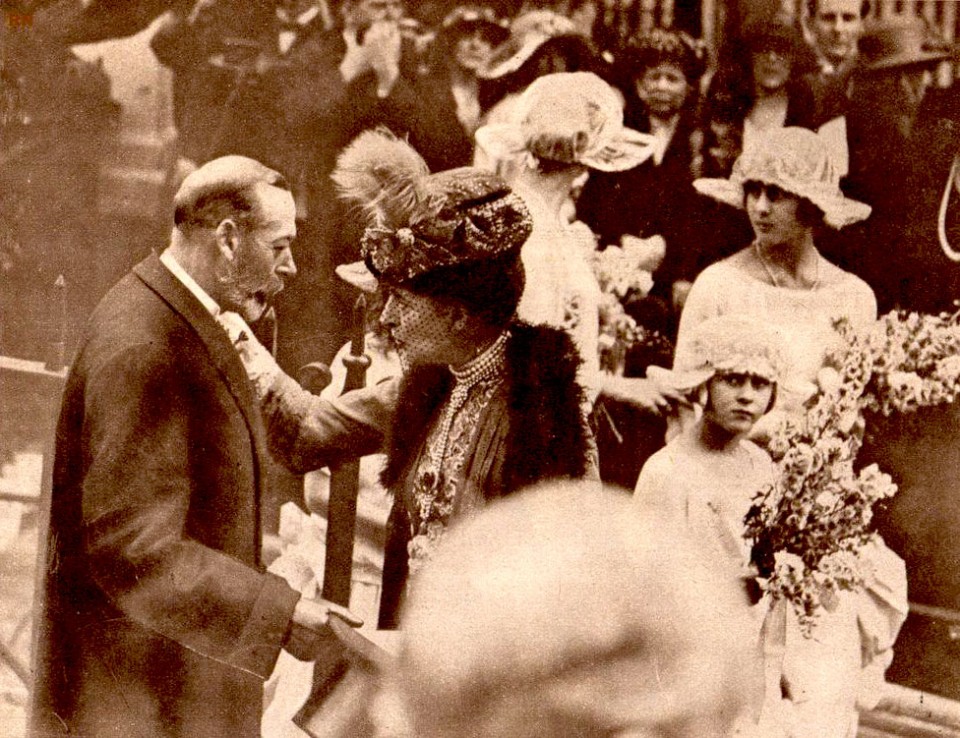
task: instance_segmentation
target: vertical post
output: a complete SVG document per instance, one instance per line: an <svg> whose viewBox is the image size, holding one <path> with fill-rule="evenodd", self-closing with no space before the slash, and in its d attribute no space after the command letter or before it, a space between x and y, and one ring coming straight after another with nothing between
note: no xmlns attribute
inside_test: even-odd
<svg viewBox="0 0 960 738"><path fill-rule="evenodd" d="M718 17L719 13L718 0L702 0L701 11L701 22L702 36L707 48L709 59L709 68L715 71L717 63L717 53L719 41L718 34Z"/></svg>
<svg viewBox="0 0 960 738"><path fill-rule="evenodd" d="M357 500L359 489L359 459L341 464L330 470L330 486L327 515L327 529L323 591L323 597L345 607L349 605L352 575L352 561L356 523ZM370 361L365 354L366 297L361 294L354 307L349 355L343 359L347 370L344 386L344 392L364 387L366 371Z"/></svg>

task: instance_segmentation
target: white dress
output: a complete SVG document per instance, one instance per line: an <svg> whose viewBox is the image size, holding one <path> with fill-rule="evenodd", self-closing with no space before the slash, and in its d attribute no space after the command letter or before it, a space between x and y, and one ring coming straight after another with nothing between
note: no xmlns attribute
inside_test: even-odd
<svg viewBox="0 0 960 738"><path fill-rule="evenodd" d="M598 352L600 289L588 258L592 243L587 243L583 233L574 226L562 222L537 193L527 188L516 188L527 205L533 218L533 232L520 251L526 277L524 290L518 309L518 316L527 323L562 328L569 333L582 359L578 377L591 403L600 391L599 356Z"/></svg>
<svg viewBox="0 0 960 738"><path fill-rule="evenodd" d="M679 357L684 350L684 338L692 328L710 318L728 314L743 314L766 323L780 336L789 366L787 387L778 387L778 408L788 411L798 410L804 398L799 389L814 382L828 350L841 340L832 325L838 318L846 318L854 328L867 326L877 319L877 303L872 290L863 280L849 273L835 283L811 290L781 288L756 279L735 266L727 259L708 267L696 278L687 299L679 322L677 353Z"/></svg>
<svg viewBox="0 0 960 738"><path fill-rule="evenodd" d="M772 617L786 620L785 649L768 661L768 693L779 689L781 675L789 690L790 699L786 733L791 738L854 738L857 726L857 703L874 703L884 670L892 655L890 649L906 613L906 575L902 560L881 544L863 549L860 558L868 561L876 574L861 593L841 592L838 610L822 613L810 639L803 636L791 606L770 611ZM869 285L849 272L834 283L812 290L780 288L758 280L724 259L703 270L692 286L679 323L677 356L684 350L684 337L695 326L712 317L734 313L764 321L780 335L789 366L787 381L778 385L778 409L785 412L802 412L803 385L812 386L830 348L841 340L832 325L838 318L846 318L854 328L870 325L877 317L876 299ZM869 641L873 647L864 650L865 663L861 662L861 644Z"/></svg>
<svg viewBox="0 0 960 738"><path fill-rule="evenodd" d="M749 562L750 550L744 538L744 519L755 495L774 480L775 467L768 454L751 441L742 441L733 455L724 455L691 448L688 441L682 436L673 440L649 458L640 473L635 490L635 502L642 508L659 510L673 521L686 527L711 555L729 562L732 568L742 571Z"/></svg>

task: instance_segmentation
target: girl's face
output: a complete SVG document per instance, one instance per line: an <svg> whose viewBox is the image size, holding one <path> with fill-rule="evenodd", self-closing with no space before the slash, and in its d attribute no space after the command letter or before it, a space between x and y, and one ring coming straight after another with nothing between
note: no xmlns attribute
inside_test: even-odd
<svg viewBox="0 0 960 738"><path fill-rule="evenodd" d="M754 181L744 182L745 207L755 234L755 240L760 247L770 247L799 242L806 236L809 226L802 223L799 216L800 198L787 192L776 186Z"/></svg>
<svg viewBox="0 0 960 738"><path fill-rule="evenodd" d="M690 87L682 70L678 65L666 61L653 67L647 68L635 84L637 95L651 113L659 116L668 117L677 113L685 103L690 92Z"/></svg>
<svg viewBox="0 0 960 738"><path fill-rule="evenodd" d="M740 435L748 433L754 425L766 412L773 397L774 385L770 380L752 374L736 373L719 374L712 378L707 385L708 401L704 413L704 420L722 428L732 435Z"/></svg>
<svg viewBox="0 0 960 738"><path fill-rule="evenodd" d="M752 52L751 57L754 82L757 87L767 93L773 93L782 89L789 81L792 69L792 61L791 54L785 49L776 45L764 46Z"/></svg>

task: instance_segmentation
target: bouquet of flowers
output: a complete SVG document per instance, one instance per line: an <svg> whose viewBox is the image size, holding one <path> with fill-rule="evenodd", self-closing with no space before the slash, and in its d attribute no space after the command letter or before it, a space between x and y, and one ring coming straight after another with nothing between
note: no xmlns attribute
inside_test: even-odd
<svg viewBox="0 0 960 738"><path fill-rule="evenodd" d="M771 441L769 450L778 464L777 480L758 494L746 518L747 535L752 541L752 562L758 570L761 588L773 597L787 599L792 605L805 632L809 633L820 607L831 611L838 602L838 591L861 589L869 572L857 552L876 535L871 528L874 504L894 495L898 488L874 463L856 472L854 464L864 433L864 409L891 414L954 401L960 394L960 316L924 316L891 312L865 331L856 331L845 321L837 321L836 328L843 338L842 346L830 354L818 377L819 390L802 419L785 423Z"/></svg>
<svg viewBox="0 0 960 738"><path fill-rule="evenodd" d="M905 314L893 312L882 317L874 328L862 340L863 348L872 358L872 377L864 392L863 403L865 409L887 415L913 412L920 408L952 403L960 394L960 313L938 315ZM842 327L848 334L850 327ZM851 336L848 341L856 340Z"/></svg>
<svg viewBox="0 0 960 738"><path fill-rule="evenodd" d="M635 346L643 344L659 345L668 341L662 336L641 326L626 312L624 305L647 296L654 283L652 273L663 257L665 244L661 236L654 236L647 239L624 237L623 246L609 246L602 251L594 252L592 256L593 270L601 290L599 351L601 369L616 374L622 372L627 352Z"/></svg>

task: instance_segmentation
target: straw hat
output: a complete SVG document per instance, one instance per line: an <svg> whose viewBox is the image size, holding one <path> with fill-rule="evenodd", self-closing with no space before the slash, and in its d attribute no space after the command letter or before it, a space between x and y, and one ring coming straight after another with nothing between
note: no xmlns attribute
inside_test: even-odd
<svg viewBox="0 0 960 738"><path fill-rule="evenodd" d="M614 90L595 74L584 72L549 74L534 81L521 96L514 118L516 122L483 126L476 133L477 144L497 159L508 160L524 154L531 154L537 158L571 164L580 164L596 170L608 172L627 170L645 161L653 154L653 137L624 127L622 102Z"/></svg>
<svg viewBox="0 0 960 738"><path fill-rule="evenodd" d="M585 52L594 53L589 40L582 36L573 22L564 16L549 10L534 10L517 16L510 25L509 37L495 49L485 68L478 72L479 77L490 80L501 78L518 70L545 44L555 39L569 39L575 44L583 44Z"/></svg>
<svg viewBox="0 0 960 738"><path fill-rule="evenodd" d="M887 17L871 26L858 43L860 69L869 72L878 72L906 66L932 66L953 56L953 51L950 45L943 39L921 18L907 15Z"/></svg>
<svg viewBox="0 0 960 738"><path fill-rule="evenodd" d="M838 229L866 219L872 210L868 205L845 197L839 187L840 175L827 146L816 133L805 128L787 127L768 132L742 153L734 165L729 179L708 178L695 180L694 186L700 193L740 209L744 208L744 182L758 181L768 185L774 185L785 191L814 203L824 214L824 220L827 225Z"/></svg>

